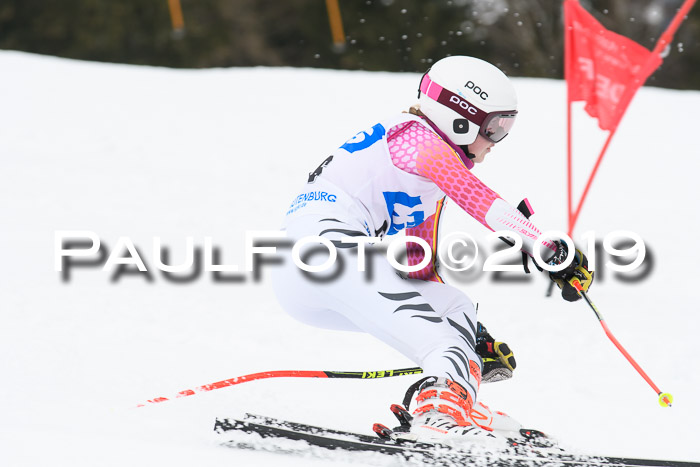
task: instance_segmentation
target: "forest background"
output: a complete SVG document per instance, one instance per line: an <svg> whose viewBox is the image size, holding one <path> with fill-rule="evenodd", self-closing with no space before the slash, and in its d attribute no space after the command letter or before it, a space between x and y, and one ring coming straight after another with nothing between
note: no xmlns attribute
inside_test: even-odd
<svg viewBox="0 0 700 467"><path fill-rule="evenodd" d="M0 5L0 49L15 50L86 60L183 68L278 66L378 71L425 72L436 59L455 54L475 55L496 64L510 76L563 78L563 1L552 0L340 0L344 45L333 44L327 2L322 0L125 0L1 0ZM581 0L581 4L607 28L630 38L651 49L683 0ZM647 85L679 89L700 89L700 7L696 6L678 31L661 68L648 79ZM170 6L179 3L185 28L173 28Z"/></svg>

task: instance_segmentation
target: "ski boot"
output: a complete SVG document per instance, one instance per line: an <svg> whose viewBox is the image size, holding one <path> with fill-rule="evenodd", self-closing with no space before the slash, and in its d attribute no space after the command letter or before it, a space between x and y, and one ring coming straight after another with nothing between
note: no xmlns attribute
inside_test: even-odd
<svg viewBox="0 0 700 467"><path fill-rule="evenodd" d="M462 386L446 378L429 377L421 381L415 399L417 406L409 420L406 416L407 411L397 411L401 414L402 429L408 429L401 437L417 441L432 441L447 442L457 440L461 442L467 440L472 443L488 446L499 447L507 446L507 439L486 424L478 425L471 417L473 403L472 399ZM415 385L410 388L404 403L404 407L409 404L413 394L416 390Z"/></svg>

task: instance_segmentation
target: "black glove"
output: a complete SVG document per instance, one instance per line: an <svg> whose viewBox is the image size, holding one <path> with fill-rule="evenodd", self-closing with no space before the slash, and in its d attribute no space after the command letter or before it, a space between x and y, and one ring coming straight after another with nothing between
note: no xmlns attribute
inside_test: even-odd
<svg viewBox="0 0 700 467"><path fill-rule="evenodd" d="M556 283L562 291L562 296L565 300L573 302L581 298L579 291L587 292L593 280L593 272L588 270L588 263L587 259L579 249L575 249L575 255L571 264L561 271L549 273L550 279ZM549 259L547 263L552 266L556 266L562 264L568 256L568 248L565 242L555 240L554 243L557 248L552 258Z"/></svg>
<svg viewBox="0 0 700 467"><path fill-rule="evenodd" d="M513 370L516 368L516 362L512 352L506 343L495 341L482 324L478 321L477 325L476 344L476 352L483 360L482 382L486 383L499 381L511 378Z"/></svg>

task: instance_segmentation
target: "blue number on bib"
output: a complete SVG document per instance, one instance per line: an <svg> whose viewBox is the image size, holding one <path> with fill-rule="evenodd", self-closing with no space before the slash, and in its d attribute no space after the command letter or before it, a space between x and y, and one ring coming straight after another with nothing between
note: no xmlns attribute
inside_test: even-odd
<svg viewBox="0 0 700 467"><path fill-rule="evenodd" d="M392 235L397 233L405 228L411 227L415 227L423 223L425 219L425 213L422 209L422 204L420 196L411 196L404 192L383 192L389 214L391 217L391 225L386 235Z"/></svg>
<svg viewBox="0 0 700 467"><path fill-rule="evenodd" d="M362 131L340 147L351 153L364 149L370 146L383 138L386 133L385 128L380 124L376 124L368 131Z"/></svg>

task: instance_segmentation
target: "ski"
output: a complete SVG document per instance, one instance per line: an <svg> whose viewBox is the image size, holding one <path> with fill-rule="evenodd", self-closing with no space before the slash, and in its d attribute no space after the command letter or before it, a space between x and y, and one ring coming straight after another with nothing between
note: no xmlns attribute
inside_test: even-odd
<svg viewBox="0 0 700 467"><path fill-rule="evenodd" d="M618 466L641 467L699 467L700 463L678 461L639 459L571 454L560 449L529 445L521 440L513 440L512 447L499 451L490 450L477 446L469 449L459 448L446 444L395 440L282 420L259 415L247 414L243 419L216 419L214 429L223 439L221 444L228 447L315 456L327 458L339 453L345 461L350 453L362 453L393 457L404 462L435 466L449 466L483 464L494 466L518 466L613 467Z"/></svg>

